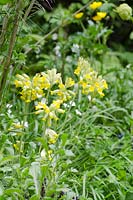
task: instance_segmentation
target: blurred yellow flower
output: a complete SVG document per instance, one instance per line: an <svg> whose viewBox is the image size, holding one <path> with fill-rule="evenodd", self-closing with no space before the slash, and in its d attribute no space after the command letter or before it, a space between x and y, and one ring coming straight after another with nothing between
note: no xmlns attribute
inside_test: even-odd
<svg viewBox="0 0 133 200"><path fill-rule="evenodd" d="M14 123L12 124L14 128L19 129L24 128L24 125L19 123L18 121L18 123Z"/></svg>
<svg viewBox="0 0 133 200"><path fill-rule="evenodd" d="M79 75L81 70L80 67L77 67L74 72L74 74Z"/></svg>
<svg viewBox="0 0 133 200"><path fill-rule="evenodd" d="M105 12L97 12L97 14L93 17L91 18L95 21L99 21L106 17L107 13Z"/></svg>
<svg viewBox="0 0 133 200"><path fill-rule="evenodd" d="M41 152L41 157L43 160L47 160L48 157L48 160L52 161L50 160L52 160L52 156L51 156L53 152L52 150L48 150L47 153L44 148Z"/></svg>
<svg viewBox="0 0 133 200"><path fill-rule="evenodd" d="M16 141L15 145L14 143L13 146L16 151L20 151L22 154L24 146L24 142L22 142L22 145L20 141Z"/></svg>
<svg viewBox="0 0 133 200"><path fill-rule="evenodd" d="M108 89L108 86L105 80L100 76L98 76L97 72L93 70L90 66L90 63L86 60L81 57L80 57L78 62L78 66L76 70L74 71L76 72L75 74L79 77L79 81L78 83L81 88L83 94L87 95L91 93L97 94L98 93L102 98L104 95L103 90L106 89Z"/></svg>
<svg viewBox="0 0 133 200"><path fill-rule="evenodd" d="M83 18L81 17L85 14L82 12L80 12L74 15L76 16L73 16L77 19Z"/></svg>
<svg viewBox="0 0 133 200"><path fill-rule="evenodd" d="M94 10L102 6L102 2L93 2L92 5L91 3L89 7Z"/></svg>
<svg viewBox="0 0 133 200"><path fill-rule="evenodd" d="M58 138L58 135L54 130L47 128L45 133L46 135L47 137L48 135L48 143L51 144L55 144Z"/></svg>

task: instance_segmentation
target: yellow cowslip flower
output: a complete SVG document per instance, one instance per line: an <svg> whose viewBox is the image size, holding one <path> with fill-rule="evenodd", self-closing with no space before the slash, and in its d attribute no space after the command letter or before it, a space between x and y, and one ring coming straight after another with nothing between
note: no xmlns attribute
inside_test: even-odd
<svg viewBox="0 0 133 200"><path fill-rule="evenodd" d="M13 144L13 147L18 151L19 151L19 147L20 148L18 144Z"/></svg>
<svg viewBox="0 0 133 200"><path fill-rule="evenodd" d="M59 88L63 90L64 88L65 90L65 85L62 83L60 83L59 86Z"/></svg>
<svg viewBox="0 0 133 200"><path fill-rule="evenodd" d="M47 153L44 148L41 152L41 157L43 160L47 160L45 159L49 158L47 159L51 161L52 160L52 156L51 156L53 152L52 150L48 150Z"/></svg>
<svg viewBox="0 0 133 200"><path fill-rule="evenodd" d="M61 100L54 100L53 103L53 107L54 105L56 109L59 109L61 104L64 102Z"/></svg>
<svg viewBox="0 0 133 200"><path fill-rule="evenodd" d="M100 96L103 97L104 96L103 89L102 88L98 88L97 90Z"/></svg>
<svg viewBox="0 0 133 200"><path fill-rule="evenodd" d="M52 120L58 121L56 120L58 120L57 113L62 113L66 112L64 110L60 108L60 105L64 102L60 100L54 100L51 104L50 106L47 106L45 103L39 102L37 106L35 106L35 109L38 110L34 113L37 114L42 114L42 120L46 121L47 125L50 126L51 126Z"/></svg>
<svg viewBox="0 0 133 200"><path fill-rule="evenodd" d="M39 102L37 106L35 106L35 109L38 110L43 109L47 115L48 114L50 113L50 109L49 108L45 103ZM37 111L36 114L38 114Z"/></svg>
<svg viewBox="0 0 133 200"><path fill-rule="evenodd" d="M90 93L91 92L94 92L95 88L92 84L89 88Z"/></svg>
<svg viewBox="0 0 133 200"><path fill-rule="evenodd" d="M51 91L52 96L53 95L57 95L58 96L60 100L65 101L70 100L75 93L69 89L68 88L72 87L75 83L73 79L69 77L68 77L65 82L65 84L61 83L58 85L59 88L53 91Z"/></svg>
<svg viewBox="0 0 133 200"><path fill-rule="evenodd" d="M15 79L14 83L16 86L21 88L20 95L21 93L21 99L25 101L26 103L30 103L31 101L36 100L36 99L41 97L44 96L44 90L48 90L49 89L55 84L57 84L61 82L61 74L56 72L56 69L51 69L53 70L48 70L47 73L41 72L43 73L37 74L32 78L25 74L19 75L18 73L16 76L16 81Z"/></svg>
<svg viewBox="0 0 133 200"><path fill-rule="evenodd" d="M51 156L53 152L52 150L48 150L48 158L50 162L52 160L52 156Z"/></svg>
<svg viewBox="0 0 133 200"><path fill-rule="evenodd" d="M83 87L81 88L86 89L88 85L85 81L81 80L80 79L79 84Z"/></svg>
<svg viewBox="0 0 133 200"><path fill-rule="evenodd" d="M16 77L17 78L14 82L15 86L18 87L30 86L30 77L29 76L25 74L21 75L17 74Z"/></svg>
<svg viewBox="0 0 133 200"><path fill-rule="evenodd" d="M45 133L48 138L48 143L51 144L55 144L58 138L58 135L54 130L47 128L45 132Z"/></svg>
<svg viewBox="0 0 133 200"><path fill-rule="evenodd" d="M97 12L97 14L93 17L91 18L95 21L100 21L104 18L106 17L107 13L105 12Z"/></svg>
<svg viewBox="0 0 133 200"><path fill-rule="evenodd" d="M94 84L96 88L99 88L100 86L99 82L97 82Z"/></svg>
<svg viewBox="0 0 133 200"><path fill-rule="evenodd" d="M94 10L102 6L102 2L95 2L91 3L89 7Z"/></svg>
<svg viewBox="0 0 133 200"><path fill-rule="evenodd" d="M21 152L22 154L24 146L24 142L22 142L22 145L20 141L16 141L15 145L14 143L13 145L14 149ZM21 149L20 150L20 148L21 148Z"/></svg>
<svg viewBox="0 0 133 200"><path fill-rule="evenodd" d="M81 90L83 94L87 95L91 93L94 93L95 95L99 94L102 98L104 95L103 90L106 89L108 89L108 86L105 80L100 76L98 76L97 72L93 70L90 66L90 63L84 59L83 58L79 58L78 65L78 66L80 69L80 73L78 75L79 79L78 83L80 87L81 85Z"/></svg>
<svg viewBox="0 0 133 200"><path fill-rule="evenodd" d="M47 73L42 72L42 74L41 72L42 76L45 76L49 82L51 87L55 84L62 82L61 81L61 74L56 72L58 71L54 68L55 69L48 70Z"/></svg>
<svg viewBox="0 0 133 200"><path fill-rule="evenodd" d="M81 68L79 66L75 69L74 74L79 75L81 70Z"/></svg>
<svg viewBox="0 0 133 200"><path fill-rule="evenodd" d="M77 19L83 18L81 17L85 14L82 12L80 12L76 14L73 16Z"/></svg>
<svg viewBox="0 0 133 200"><path fill-rule="evenodd" d="M103 87L106 89L108 89L108 85L104 79L103 81Z"/></svg>
<svg viewBox="0 0 133 200"><path fill-rule="evenodd" d="M37 74L33 77L32 84L34 88L46 89L49 89L50 87L50 83L47 78L45 73L45 76L43 73L43 77L41 74Z"/></svg>
<svg viewBox="0 0 133 200"><path fill-rule="evenodd" d="M14 123L12 124L14 128L19 129L25 128L24 127L24 125L19 123L18 121L18 123Z"/></svg>
<svg viewBox="0 0 133 200"><path fill-rule="evenodd" d="M85 74L83 78L88 81L91 80L92 80L91 74Z"/></svg>
<svg viewBox="0 0 133 200"><path fill-rule="evenodd" d="M65 82L65 84L66 88L70 88L71 87L75 84L74 80L70 77L68 77Z"/></svg>
<svg viewBox="0 0 133 200"><path fill-rule="evenodd" d="M15 83L16 87L19 87L23 89L20 91L21 97L21 99L25 101L27 103L29 103L34 100L40 97L44 96L43 89L44 87L48 88L48 86L46 87L47 80L46 82L40 74L35 75L34 77L30 79L31 78L27 75L26 74L20 75L17 74L16 77L17 78L14 82L14 85Z"/></svg>

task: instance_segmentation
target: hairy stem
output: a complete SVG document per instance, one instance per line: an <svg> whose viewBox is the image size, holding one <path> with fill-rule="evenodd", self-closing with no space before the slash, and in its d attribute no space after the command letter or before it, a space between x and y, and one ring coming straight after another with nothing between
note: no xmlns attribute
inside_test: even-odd
<svg viewBox="0 0 133 200"><path fill-rule="evenodd" d="M3 20L2 29L0 37L0 49L2 49L3 44L4 44L6 32L7 32L8 23L9 17L7 13Z"/></svg>
<svg viewBox="0 0 133 200"><path fill-rule="evenodd" d="M9 71L12 55L16 40L17 32L19 23L19 19L20 15L21 7L22 0L18 0L18 2L16 6L16 14L14 18L14 23L12 32L11 37L9 42L9 46L7 56L4 61L3 64L3 71L1 76L0 89L0 97L2 103L3 91L5 87L7 78Z"/></svg>

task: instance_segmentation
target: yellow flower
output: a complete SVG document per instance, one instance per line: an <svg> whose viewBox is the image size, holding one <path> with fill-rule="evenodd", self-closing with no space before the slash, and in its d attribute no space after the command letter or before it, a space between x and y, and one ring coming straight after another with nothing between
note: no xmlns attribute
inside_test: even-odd
<svg viewBox="0 0 133 200"><path fill-rule="evenodd" d="M91 3L89 7L94 10L102 6L102 2L93 2L92 5Z"/></svg>
<svg viewBox="0 0 133 200"><path fill-rule="evenodd" d="M22 124L18 123L13 123L13 127L17 129L20 129L24 127Z"/></svg>
<svg viewBox="0 0 133 200"><path fill-rule="evenodd" d="M14 147L16 151L20 151L22 154L24 146L24 142L22 142L22 145L20 141L16 141L15 145L14 143L13 146Z"/></svg>
<svg viewBox="0 0 133 200"><path fill-rule="evenodd" d="M89 88L90 93L91 92L94 92L95 89L94 86L91 85Z"/></svg>
<svg viewBox="0 0 133 200"><path fill-rule="evenodd" d="M61 83L58 85L59 88L53 91L51 91L52 96L53 95L56 95L57 93L57 97L58 96L61 101L62 99L62 104L64 100L65 101L70 100L75 93L69 89L68 88L72 87L75 83L73 79L69 77L67 78L66 79L65 84Z"/></svg>
<svg viewBox="0 0 133 200"><path fill-rule="evenodd" d="M43 109L47 115L48 114L50 113L50 109L49 108L45 103L39 102L37 106L35 106L36 111L37 110L39 110ZM38 114L37 111L36 114Z"/></svg>
<svg viewBox="0 0 133 200"><path fill-rule="evenodd" d="M58 135L54 130L47 128L45 133L46 135L47 137L48 135L48 143L51 144L55 144L58 138Z"/></svg>
<svg viewBox="0 0 133 200"><path fill-rule="evenodd" d="M81 80L80 82L79 80L79 84L84 88L82 89L86 89L88 85L85 81Z"/></svg>
<svg viewBox="0 0 133 200"><path fill-rule="evenodd" d="M100 96L103 97L104 96L103 89L102 88L98 88L97 90Z"/></svg>
<svg viewBox="0 0 133 200"><path fill-rule="evenodd" d="M76 16L73 16L77 19L83 18L81 17L85 14L82 12L80 12L74 15Z"/></svg>
<svg viewBox="0 0 133 200"><path fill-rule="evenodd" d="M58 109L60 108L60 105L64 102L61 100L54 100L53 103L52 103L55 108Z"/></svg>
<svg viewBox="0 0 133 200"><path fill-rule="evenodd" d="M75 84L74 80L70 77L68 77L65 82L65 84L66 88L70 88L71 87Z"/></svg>
<svg viewBox="0 0 133 200"><path fill-rule="evenodd" d="M60 113L64 114L62 113L66 112L62 109L60 107L63 102L62 100L54 100L49 107L48 107L45 103L39 102L37 106L35 106L35 109L38 110L34 113L37 114L41 114L39 113L43 114L42 120L46 121L48 126L51 126L52 120L53 120L57 121L58 119L57 115L55 114Z"/></svg>
<svg viewBox="0 0 133 200"><path fill-rule="evenodd" d="M74 74L79 75L81 70L81 68L79 66L75 69Z"/></svg>
<svg viewBox="0 0 133 200"><path fill-rule="evenodd" d="M91 18L95 21L99 21L106 17L107 13L105 12L98 12L96 13L98 14Z"/></svg>
<svg viewBox="0 0 133 200"><path fill-rule="evenodd" d="M108 89L108 86L105 80L101 78L103 77L102 76L98 76L98 73L95 71L90 67L90 63L86 60L81 57L80 56L78 63L78 68L80 69L80 73L78 74L79 78L78 84L79 84L80 87L81 85L81 90L83 94L87 95L91 93L94 93L96 96L97 92L102 98L104 95L103 90L106 89Z"/></svg>
<svg viewBox="0 0 133 200"><path fill-rule="evenodd" d="M63 90L64 88L65 90L65 85L61 83L59 84L59 88Z"/></svg>
<svg viewBox="0 0 133 200"><path fill-rule="evenodd" d="M51 156L53 152L52 150L48 150L48 158L50 162L52 160L52 156Z"/></svg>
<svg viewBox="0 0 133 200"><path fill-rule="evenodd" d="M49 158L47 159L51 161L52 160L52 156L51 156L53 152L52 150L48 150L47 153L44 148L41 152L41 157L43 160L47 160L45 159Z"/></svg>
<svg viewBox="0 0 133 200"><path fill-rule="evenodd" d="M103 81L103 87L106 89L108 89L108 85L104 79Z"/></svg>

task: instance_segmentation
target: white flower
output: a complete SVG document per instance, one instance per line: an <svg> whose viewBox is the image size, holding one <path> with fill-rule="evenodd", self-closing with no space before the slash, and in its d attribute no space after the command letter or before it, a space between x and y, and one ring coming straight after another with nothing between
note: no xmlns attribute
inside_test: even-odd
<svg viewBox="0 0 133 200"><path fill-rule="evenodd" d="M80 52L79 45L77 44L73 44L72 49L71 47L72 52L78 54L79 56Z"/></svg>
<svg viewBox="0 0 133 200"><path fill-rule="evenodd" d="M70 63L72 62L72 57L71 56L67 56L66 59L67 62Z"/></svg>
<svg viewBox="0 0 133 200"><path fill-rule="evenodd" d="M41 152L41 157L42 159L46 159L46 152L44 148Z"/></svg>
<svg viewBox="0 0 133 200"><path fill-rule="evenodd" d="M91 95L88 95L88 100L91 101L92 97L91 99Z"/></svg>
<svg viewBox="0 0 133 200"><path fill-rule="evenodd" d="M77 108L75 111L77 115L81 116L82 114Z"/></svg>
<svg viewBox="0 0 133 200"><path fill-rule="evenodd" d="M56 56L61 57L60 46L58 44L54 49Z"/></svg>
<svg viewBox="0 0 133 200"><path fill-rule="evenodd" d="M58 36L57 32L56 34L55 32L52 36L53 41L54 40L57 40Z"/></svg>
<svg viewBox="0 0 133 200"><path fill-rule="evenodd" d="M29 126L27 121L24 122L24 127L27 128L29 127L27 126Z"/></svg>

